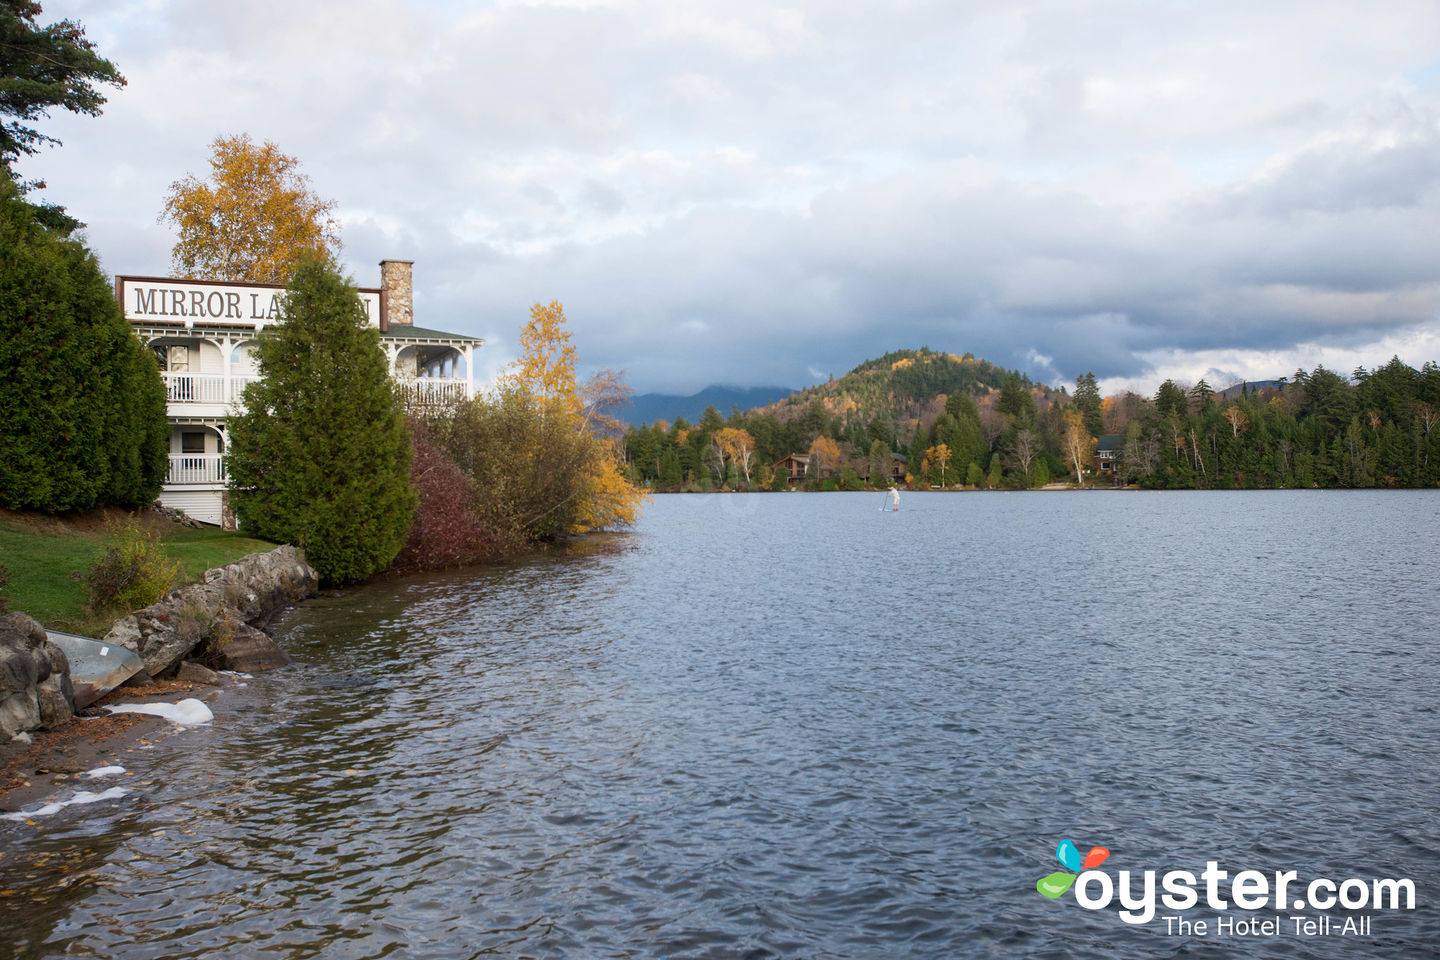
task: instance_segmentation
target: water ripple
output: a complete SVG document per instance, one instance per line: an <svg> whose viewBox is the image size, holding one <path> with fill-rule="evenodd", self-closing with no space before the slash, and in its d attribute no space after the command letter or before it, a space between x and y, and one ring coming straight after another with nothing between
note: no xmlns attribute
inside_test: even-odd
<svg viewBox="0 0 1440 960"><path fill-rule="evenodd" d="M1433 587L1440 495L1311 494L911 496L900 514L879 513L864 496L661 497L640 529L485 571L383 584L318 599L292 614L283 640L301 663L227 694L215 725L166 740L146 756L145 787L107 819L60 818L43 829L4 825L0 909L14 956L187 957L1214 957L1234 955L1235 940L1175 935L1035 895L1061 837L1110 846L1116 869L1223 864L1337 877L1408 876L1418 882L1419 910L1377 916L1370 942L1284 936L1260 942L1272 957L1431 956L1440 918L1429 897L1440 861L1440 722L1435 705L1440 602Z"/></svg>

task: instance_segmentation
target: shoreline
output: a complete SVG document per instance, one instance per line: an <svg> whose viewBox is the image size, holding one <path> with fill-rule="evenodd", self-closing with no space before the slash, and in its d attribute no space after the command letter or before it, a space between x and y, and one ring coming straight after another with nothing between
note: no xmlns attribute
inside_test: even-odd
<svg viewBox="0 0 1440 960"><path fill-rule="evenodd" d="M55 799L66 791L122 785L137 772L130 765L149 745L173 733L177 726L159 717L133 713L109 713L102 710L105 705L164 701L173 702L189 697L211 704L225 688L171 678L136 687L122 687L108 694L63 725L54 729L29 731L31 743L15 740L0 744L0 813L14 813ZM117 763L127 768L117 781L93 780L85 776L88 771Z"/></svg>

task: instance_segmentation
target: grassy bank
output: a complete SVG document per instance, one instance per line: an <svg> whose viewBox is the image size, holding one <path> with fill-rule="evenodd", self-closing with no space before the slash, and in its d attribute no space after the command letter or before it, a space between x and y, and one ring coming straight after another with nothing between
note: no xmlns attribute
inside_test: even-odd
<svg viewBox="0 0 1440 960"><path fill-rule="evenodd" d="M7 569L10 581L3 594L9 610L25 612L49 628L91 636L101 635L121 610L96 614L87 609L88 587L83 577L91 571L101 551L107 521L124 516L121 511L98 511L73 517L56 517L0 511L0 565ZM143 523L157 537L165 542L169 557L179 562L185 583L198 580L204 571L251 553L272 549L274 544L211 528L197 529L177 524L155 514L144 514Z"/></svg>

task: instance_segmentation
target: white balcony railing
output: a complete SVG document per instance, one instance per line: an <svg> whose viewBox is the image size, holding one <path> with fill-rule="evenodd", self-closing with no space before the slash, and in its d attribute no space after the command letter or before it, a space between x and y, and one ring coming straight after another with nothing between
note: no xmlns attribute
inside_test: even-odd
<svg viewBox="0 0 1440 960"><path fill-rule="evenodd" d="M227 400L227 378L222 375L166 371L161 374L166 385L168 402L176 403L224 404Z"/></svg>
<svg viewBox="0 0 1440 960"><path fill-rule="evenodd" d="M167 402L174 404L240 405L243 401L243 391L247 385L259 379L258 376L231 376L174 372L161 372L167 391ZM400 395L411 403L436 404L465 399L470 391L467 379L454 378L422 377L396 380L396 388Z"/></svg>
<svg viewBox="0 0 1440 960"><path fill-rule="evenodd" d="M403 397L410 402L424 404L443 403L455 400L463 400L467 397L468 380L456 378L422 377L411 379L405 379L397 381L397 388Z"/></svg>
<svg viewBox="0 0 1440 960"><path fill-rule="evenodd" d="M224 454L172 454L169 458L169 465L166 482L167 485L213 483L222 483L226 481L226 468Z"/></svg>
<svg viewBox="0 0 1440 960"><path fill-rule="evenodd" d="M232 403L239 404L243 401L243 391L247 385L260 379L258 376L233 376L229 378L230 388L230 399Z"/></svg>

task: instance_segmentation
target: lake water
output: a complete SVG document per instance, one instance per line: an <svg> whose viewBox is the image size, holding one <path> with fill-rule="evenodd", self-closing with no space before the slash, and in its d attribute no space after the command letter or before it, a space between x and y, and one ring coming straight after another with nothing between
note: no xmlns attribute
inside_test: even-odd
<svg viewBox="0 0 1440 960"><path fill-rule="evenodd" d="M1440 492L908 494L892 514L878 493L658 497L637 529L510 565L332 593L293 611L278 636L300 665L256 678L217 701L215 723L168 737L131 763L130 797L66 811L35 826L0 822L0 953L124 958L319 957L1433 957L1440 948L1440 590ZM1166 909L1144 925L1036 892L1062 839L1111 850L1105 872L1184 869L1296 870L1300 879L1410 878L1416 909L1303 911L1334 920L1329 935L1300 936L1281 910ZM1279 916L1278 936L1215 931L1215 922ZM1165 915L1212 923L1205 936L1166 931ZM1339 935L1345 919L1371 920L1364 935Z"/></svg>

